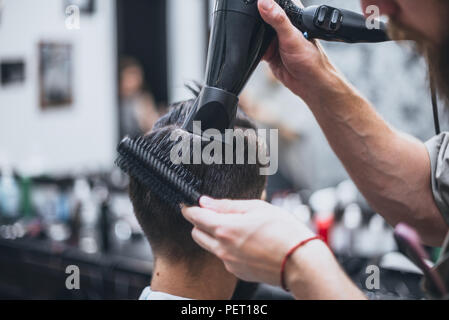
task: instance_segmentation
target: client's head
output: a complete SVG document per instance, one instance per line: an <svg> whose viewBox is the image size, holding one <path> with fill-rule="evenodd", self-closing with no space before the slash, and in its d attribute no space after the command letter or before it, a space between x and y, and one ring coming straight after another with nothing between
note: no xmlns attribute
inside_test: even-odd
<svg viewBox="0 0 449 320"><path fill-rule="evenodd" d="M157 263L159 258L172 264L181 264L186 266L191 275L197 274L214 258L198 246L191 237L192 225L184 219L178 207L163 202L146 187L131 177L129 189L130 196L137 219L150 243ZM197 190L202 194L218 198L241 199L252 199L261 198L266 182L265 176L260 175L261 164L249 164L246 156L243 164L181 164L202 182ZM191 140L200 138L180 129L186 117L193 107L194 100L184 102L174 105L166 115L158 121L151 132L145 136L146 141L151 145L157 146L161 156L168 157L176 142L171 137L174 131L182 132L184 136L188 136ZM256 134L250 134L244 130L250 129L255 133L255 127L240 111L234 126L240 130L236 130L235 137L243 139L245 152L252 143L258 143L258 148L264 148L261 152L266 152L265 144L259 142ZM190 148L190 157L193 156L193 148Z"/></svg>

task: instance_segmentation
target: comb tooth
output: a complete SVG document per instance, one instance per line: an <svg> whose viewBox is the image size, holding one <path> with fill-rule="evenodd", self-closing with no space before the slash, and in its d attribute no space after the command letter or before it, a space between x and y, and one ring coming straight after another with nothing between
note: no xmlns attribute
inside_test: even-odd
<svg viewBox="0 0 449 320"><path fill-rule="evenodd" d="M150 146L147 144L143 137L141 137L139 141L139 145L143 156L146 152L147 152Z"/></svg>
<svg viewBox="0 0 449 320"><path fill-rule="evenodd" d="M141 148L139 146L141 139L141 137L138 138L138 139L134 141L133 145L133 149L135 153L136 153L138 157L141 157L142 155Z"/></svg>
<svg viewBox="0 0 449 320"><path fill-rule="evenodd" d="M144 151L147 152L149 151L151 146L144 141L142 141L142 146Z"/></svg>

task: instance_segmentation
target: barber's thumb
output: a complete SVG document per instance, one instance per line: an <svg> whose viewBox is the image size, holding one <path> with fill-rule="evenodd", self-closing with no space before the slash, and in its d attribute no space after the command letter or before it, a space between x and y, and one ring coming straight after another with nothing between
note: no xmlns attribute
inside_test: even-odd
<svg viewBox="0 0 449 320"><path fill-rule="evenodd" d="M295 47L300 45L307 41L299 30L292 24L287 15L285 11L273 0L258 0L258 5L260 13L265 22L271 25L277 32L280 46L286 49L296 49Z"/></svg>
<svg viewBox="0 0 449 320"><path fill-rule="evenodd" d="M225 206L224 205L224 201L226 200L217 200L207 196L202 196L200 199L200 206L203 208L210 209L214 210L218 212L223 212Z"/></svg>
<svg viewBox="0 0 449 320"><path fill-rule="evenodd" d="M232 213L244 213L250 210L258 204L257 200L230 200L226 199L220 200L213 199L206 196L202 196L200 200L200 204L202 208L209 209L219 213L229 214Z"/></svg>

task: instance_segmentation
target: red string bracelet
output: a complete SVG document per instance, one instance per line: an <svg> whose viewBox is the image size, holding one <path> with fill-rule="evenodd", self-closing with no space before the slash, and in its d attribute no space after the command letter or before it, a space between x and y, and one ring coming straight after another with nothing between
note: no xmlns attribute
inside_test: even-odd
<svg viewBox="0 0 449 320"><path fill-rule="evenodd" d="M290 291L287 287L285 281L285 269L287 262L290 257L294 252L308 243L315 240L322 240L321 236L316 236L302 241L298 244L296 245L288 251L283 260L281 266L281 270L280 275L282 288L286 291Z"/></svg>

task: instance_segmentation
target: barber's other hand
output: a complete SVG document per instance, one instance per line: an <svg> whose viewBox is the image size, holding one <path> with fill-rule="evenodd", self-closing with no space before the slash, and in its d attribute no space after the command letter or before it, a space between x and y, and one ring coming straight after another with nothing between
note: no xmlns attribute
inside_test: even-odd
<svg viewBox="0 0 449 320"><path fill-rule="evenodd" d="M275 29L277 33L277 38L273 41L264 58L269 64L275 76L287 87L294 93L307 100L307 95L312 95L319 91L318 84L326 85L326 81L331 74L339 74L332 65L318 42L311 42L306 39L300 31L293 26L283 9L273 0L258 0L258 5L260 13L263 19ZM299 6L303 7L302 3L298 0L294 0Z"/></svg>
<svg viewBox="0 0 449 320"><path fill-rule="evenodd" d="M202 247L219 257L224 263L228 271L234 274L239 278L247 281L262 282L276 285L280 285L280 272L282 261L288 250L300 242L314 236L313 232L297 219L290 214L265 202L256 200L246 201L214 200L204 197L200 200L202 208L196 207L182 209L183 214L195 227L192 232L193 239Z"/></svg>

